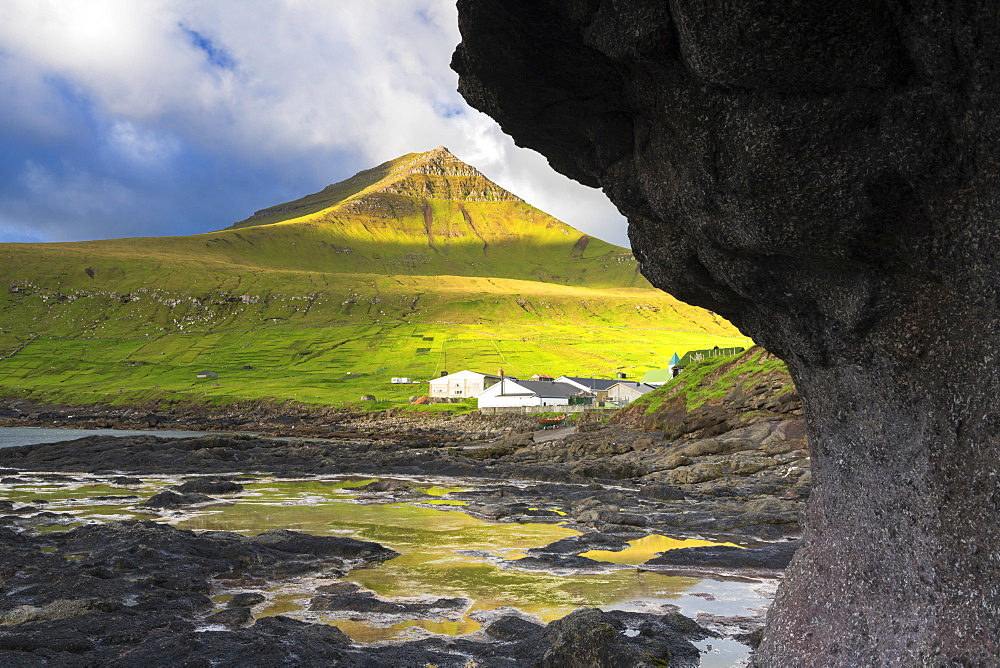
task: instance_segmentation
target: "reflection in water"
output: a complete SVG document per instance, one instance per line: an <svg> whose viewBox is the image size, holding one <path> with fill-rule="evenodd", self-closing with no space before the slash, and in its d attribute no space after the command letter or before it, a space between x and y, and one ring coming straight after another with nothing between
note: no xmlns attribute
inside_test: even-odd
<svg viewBox="0 0 1000 668"><path fill-rule="evenodd" d="M659 535L651 535L633 541L629 541L630 547L620 551L591 550L580 555L595 560L623 564L639 565L646 562L663 552L670 550L684 548L722 545L740 547L732 543L720 543L696 539L677 539Z"/></svg>
<svg viewBox="0 0 1000 668"><path fill-rule="evenodd" d="M323 613L323 618L334 623L357 641L369 642L407 636L417 627L437 633L470 633L480 626L468 614L510 605L548 622L583 606L610 606L639 598L651 604L670 602L700 581L627 569L607 573L566 576L539 571L503 569L485 559L457 552L484 552L512 559L529 549L580 533L556 524L489 523L458 512L438 510L422 502L373 505L343 502L352 496L340 487L327 486L325 495L321 483L269 483L247 486L257 497L176 523L179 527L192 529L237 530L252 527L255 533L278 527L325 535L347 528L355 538L374 541L401 552L401 556L370 569L355 570L345 578L386 597L463 597L474 602L461 621L408 621L381 628L371 621L338 618L336 613ZM309 596L299 593L276 597L262 613L268 615L302 612L299 603ZM304 495L324 497L310 505L276 505ZM682 546L711 544L706 541L678 542Z"/></svg>
<svg viewBox="0 0 1000 668"><path fill-rule="evenodd" d="M426 633L467 634L481 628L475 612L512 606L547 623L583 606L654 611L667 602L700 606L705 600L687 594L704 588L709 581L626 569L596 574L558 575L541 571L502 569L495 562L519 558L527 550L580 533L559 524L490 523L446 507L461 502L446 498L449 493L470 487L413 485L436 499L386 503L357 503L356 489L374 479L355 477L351 479L294 481L263 480L245 483L246 491L234 503L197 508L156 518L186 529L233 531L252 535L279 527L319 535L349 535L357 539L374 541L401 552L401 556L372 568L356 570L344 578L386 597L462 597L473 602L459 619L411 620L361 618L357 613L308 612L314 586L331 580L290 579L266 592L269 600L257 609L258 617L283 614L335 624L359 642L376 642ZM75 483L6 485L0 497L24 504L39 498L50 501L45 509L71 514L77 522L114 518L150 517L132 505L139 499L96 500L92 497L137 494L142 500L178 480L167 476L147 478L139 490L125 490L85 479ZM618 552L590 551L583 556L623 564L639 564L667 549L714 544L707 541L652 536L633 541L628 549ZM719 599L716 614L740 614L764 602L749 592L727 603ZM213 599L221 608L231 593L221 593ZM64 530L66 526L46 526L39 522L39 530Z"/></svg>

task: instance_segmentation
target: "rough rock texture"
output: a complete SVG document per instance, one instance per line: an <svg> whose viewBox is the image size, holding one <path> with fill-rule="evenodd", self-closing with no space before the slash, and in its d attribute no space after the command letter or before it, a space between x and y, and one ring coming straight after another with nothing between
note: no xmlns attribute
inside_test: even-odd
<svg viewBox="0 0 1000 668"><path fill-rule="evenodd" d="M643 566L658 565L706 566L745 568L783 569L787 567L794 554L800 546L798 540L784 543L775 543L743 549L730 546L708 546L676 549L668 551L646 562Z"/></svg>
<svg viewBox="0 0 1000 668"><path fill-rule="evenodd" d="M462 93L521 143L545 154L554 168L586 184L601 187L629 219L631 244L647 279L681 299L713 309L787 362L805 406L815 474L805 539L769 616L768 628L755 660L761 666L822 665L995 665L1000 659L1000 571L997 479L1000 475L998 321L998 112L1000 108L1000 6L990 2L923 0L851 1L831 3L623 0L458 0L463 41L454 58Z"/></svg>

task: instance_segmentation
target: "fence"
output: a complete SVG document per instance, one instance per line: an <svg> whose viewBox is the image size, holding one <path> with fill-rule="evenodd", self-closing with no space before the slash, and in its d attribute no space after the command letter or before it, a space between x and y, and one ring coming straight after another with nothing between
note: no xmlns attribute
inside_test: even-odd
<svg viewBox="0 0 1000 668"><path fill-rule="evenodd" d="M593 412L602 413L606 412L610 413L618 410L618 407L601 408L597 408L587 405L561 405L557 406L524 406L502 407L483 407L478 409L481 414L490 415L508 413L522 414L545 413L572 413Z"/></svg>

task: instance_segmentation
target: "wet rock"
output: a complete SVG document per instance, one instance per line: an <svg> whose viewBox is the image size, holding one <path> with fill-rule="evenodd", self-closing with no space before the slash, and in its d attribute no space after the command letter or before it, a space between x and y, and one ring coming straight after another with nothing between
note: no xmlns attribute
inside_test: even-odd
<svg viewBox="0 0 1000 668"><path fill-rule="evenodd" d="M607 570L616 568L615 565L576 555L545 554L543 553L505 562L505 566L528 570L558 570L562 569L581 570Z"/></svg>
<svg viewBox="0 0 1000 668"><path fill-rule="evenodd" d="M44 650L74 654L83 654L95 648L94 644L86 635L64 625L47 627L42 624L34 623L27 623L12 627L0 627L0 651L9 651L32 652L36 650Z"/></svg>
<svg viewBox="0 0 1000 668"><path fill-rule="evenodd" d="M201 494L194 493L188 494L180 494L170 491L164 491L155 495L144 502L136 505L144 507L169 509L172 508L181 508L186 506L211 502L216 500L211 497Z"/></svg>
<svg viewBox="0 0 1000 668"><path fill-rule="evenodd" d="M219 665L258 665L269 656L280 666L304 661L335 662L341 653L330 648L350 645L343 633L331 627L287 621L270 622L237 631L196 633L190 620L213 608L208 596L211 578L237 572L275 577L288 563L307 564L317 571L345 554L362 563L376 562L396 553L372 548L378 544L341 538L312 542L290 531L259 541L229 532L191 532L148 521L85 525L63 534L30 537L0 527L0 582L5 586L16 575L17 588L4 590L0 602L0 657L11 657L7 665L34 665L36 659L56 656L53 652L73 653L74 658L53 665L175 665L201 665L208 659ZM227 608L201 621L236 629L252 622L251 606L266 600L261 594L250 592L235 596ZM40 553L38 547L52 543L58 548L52 554ZM273 648L276 636L284 639L278 651ZM450 602L426 602L429 607Z"/></svg>
<svg viewBox="0 0 1000 668"><path fill-rule="evenodd" d="M330 625L309 624L283 617L267 617L259 620L249 628L226 631L192 632L155 636L142 643L124 650L112 646L94 653L95 665L124 666L146 665L223 666L234 668L240 666L327 665L341 665L351 641L338 629Z"/></svg>
<svg viewBox="0 0 1000 668"><path fill-rule="evenodd" d="M373 492L413 492L411 488L401 482L392 480L379 480L357 488L358 491Z"/></svg>
<svg viewBox="0 0 1000 668"><path fill-rule="evenodd" d="M485 628L485 632L491 637L501 641L508 642L521 641L529 637L541 635L545 627L515 615L507 615L493 622Z"/></svg>
<svg viewBox="0 0 1000 668"><path fill-rule="evenodd" d="M254 618L253 614L249 607L232 607L207 616L203 621L207 624L220 624L229 627L234 627L245 626L251 623Z"/></svg>
<svg viewBox="0 0 1000 668"><path fill-rule="evenodd" d="M685 497L683 491L676 487L670 485L653 483L644 485L639 488L638 493L642 496L652 499L667 501L674 500L683 500Z"/></svg>
<svg viewBox="0 0 1000 668"><path fill-rule="evenodd" d="M624 635L626 625L615 617L592 608L579 610L549 624L544 631L544 636L550 647L535 665L540 668L652 668L676 658L670 655L658 656L650 653L639 641L634 641ZM699 653L694 644L688 643L690 649L685 653L697 660Z"/></svg>
<svg viewBox="0 0 1000 668"><path fill-rule="evenodd" d="M634 513L622 512L616 509L596 509L586 511L577 515L576 520L585 524L607 524L624 525L632 527L648 527L649 521L646 516L640 515Z"/></svg>
<svg viewBox="0 0 1000 668"><path fill-rule="evenodd" d="M528 511L529 505L525 503L515 503L513 504L504 504L480 506L471 506L470 509L487 518L492 519L501 519L513 516L522 515Z"/></svg>
<svg viewBox="0 0 1000 668"><path fill-rule="evenodd" d="M244 489L243 485L230 480L201 478L187 481L173 488L177 491L182 494L198 493L207 495L216 494L232 494L242 492Z"/></svg>
<svg viewBox="0 0 1000 668"><path fill-rule="evenodd" d="M6 512L17 515L25 515L35 513L39 511L38 507L30 505L26 505L20 507L9 509Z"/></svg>
<svg viewBox="0 0 1000 668"><path fill-rule="evenodd" d="M440 598L432 601L418 602L393 601L376 597L372 592L360 592L354 594L324 595L311 598L309 609L313 611L347 611L361 613L404 615L422 614L434 611L446 612L463 610L471 602L467 599L461 598Z"/></svg>
<svg viewBox="0 0 1000 668"><path fill-rule="evenodd" d="M6 666L10 668L38 668L51 665L51 662L40 656L37 656L28 652L0 650L0 665Z"/></svg>
<svg viewBox="0 0 1000 668"><path fill-rule="evenodd" d="M266 601L266 597L262 594L255 592L246 592L234 595L226 604L227 608L250 607L262 603Z"/></svg>
<svg viewBox="0 0 1000 668"><path fill-rule="evenodd" d="M1000 140L997 28L1000 16L994 3L612 3L550 2L512 13L501 0L463 0L458 3L463 42L454 56L462 91L473 105L493 115L518 143L540 151L561 172L606 192L630 220L630 237L644 274L655 286L721 314L789 362L808 405L814 452L823 459L810 509L810 551L794 567L771 614L758 662L770 666L839 663L847 654L877 663L997 664L996 605L979 592L1000 589L992 546L999 541L995 499L986 491L1000 472L994 400L1000 380L994 368L1000 287L995 223L1000 177L991 162ZM907 536L892 543L893 558L885 558L884 535ZM984 629L975 643L967 637L971 629ZM935 578L922 576L935 563Z"/></svg>
<svg viewBox="0 0 1000 668"><path fill-rule="evenodd" d="M378 563L399 556L399 553L374 542L357 540L352 538L331 536L317 536L281 529L274 529L247 539L249 543L287 552L318 556L333 556L345 559L361 559L371 563Z"/></svg>
<svg viewBox="0 0 1000 668"><path fill-rule="evenodd" d="M141 479L133 477L123 476L118 476L111 479L110 482L115 485L122 486L138 486L142 484Z"/></svg>
<svg viewBox="0 0 1000 668"><path fill-rule="evenodd" d="M90 598L75 598L73 599L57 599L42 605L21 605L0 611L0 626L11 626L31 622L48 621L78 616L91 611L99 611L108 612L120 609L121 605L104 599ZM72 594L79 596L80 592L73 591Z"/></svg>
<svg viewBox="0 0 1000 668"><path fill-rule="evenodd" d="M785 569L801 543L799 540L758 546L744 549L730 546L711 546L684 548L668 551L646 562L643 566L676 565L717 567L726 568L754 568Z"/></svg>
<svg viewBox="0 0 1000 668"><path fill-rule="evenodd" d="M316 587L316 591L319 593L328 594L338 594L355 593L361 590L360 586L354 583L342 581Z"/></svg>
<svg viewBox="0 0 1000 668"><path fill-rule="evenodd" d="M543 554L552 554L556 555L563 554L577 555L583 552L594 550L619 551L630 547L629 543L618 536L610 535L595 532L591 532L578 536L571 536L542 547L529 549L526 553L530 556L539 556Z"/></svg>

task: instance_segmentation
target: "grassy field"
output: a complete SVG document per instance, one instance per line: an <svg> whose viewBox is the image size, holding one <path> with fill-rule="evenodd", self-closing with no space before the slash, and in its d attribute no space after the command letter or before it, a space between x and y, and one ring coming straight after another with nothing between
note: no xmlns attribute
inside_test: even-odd
<svg viewBox="0 0 1000 668"><path fill-rule="evenodd" d="M407 156L219 232L185 237L145 238L56 244L0 244L0 394L71 403L193 399L214 402L265 397L323 404L357 400L364 393L393 402L426 393L426 385L392 385L388 379L399 375L421 381L464 369L528 376L535 373L607 376L623 371L632 379L689 349L746 345L750 342L719 316L680 302L647 284L628 250L589 237L508 194L453 158ZM202 370L216 371L220 378L195 379Z"/></svg>
<svg viewBox="0 0 1000 668"><path fill-rule="evenodd" d="M674 349L729 343L733 339L693 333L604 327L583 332L581 326L555 325L519 325L513 329L484 325L439 325L398 323L224 332L212 333L175 333L138 339L37 337L16 354L0 363L6 393L70 403L94 402L135 403L151 399L192 398L220 404L233 399L270 397L322 404L358 400L362 394L372 394L382 401L405 401L409 396L426 394L426 384L390 384L392 376L424 381L439 375L468 368L494 373L502 366L506 373L527 377L534 373L608 376L620 370L634 380L647 369L665 363ZM219 378L196 379L197 372L215 370Z"/></svg>

